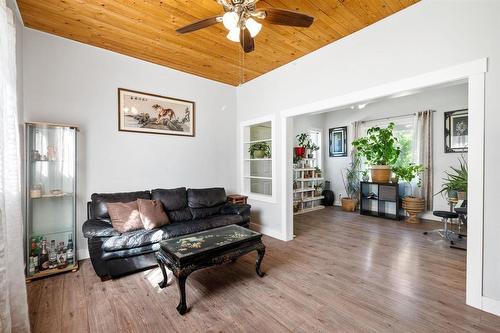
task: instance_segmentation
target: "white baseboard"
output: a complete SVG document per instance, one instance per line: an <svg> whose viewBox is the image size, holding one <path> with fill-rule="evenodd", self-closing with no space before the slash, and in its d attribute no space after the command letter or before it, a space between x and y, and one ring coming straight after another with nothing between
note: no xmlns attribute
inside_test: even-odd
<svg viewBox="0 0 500 333"><path fill-rule="evenodd" d="M488 297L483 296L482 299L482 310L496 315L500 317L500 301L498 300L492 299Z"/></svg>
<svg viewBox="0 0 500 333"><path fill-rule="evenodd" d="M88 259L90 257L88 249L78 249L77 252L77 259L79 260Z"/></svg>
<svg viewBox="0 0 500 333"><path fill-rule="evenodd" d="M284 240L280 232L272 228L271 228L254 223L250 223L250 225L251 229L261 233L267 236L281 240Z"/></svg>

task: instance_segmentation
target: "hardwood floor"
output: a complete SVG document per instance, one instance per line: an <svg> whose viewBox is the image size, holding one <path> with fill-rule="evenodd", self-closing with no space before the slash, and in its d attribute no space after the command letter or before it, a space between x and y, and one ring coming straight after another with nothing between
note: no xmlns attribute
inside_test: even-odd
<svg viewBox="0 0 500 333"><path fill-rule="evenodd" d="M436 236L423 236L421 230L436 228L433 223L418 226L346 213L332 207L323 210L297 216L295 222L297 239L286 243L264 236L267 250L262 269L268 274L263 278L258 278L254 271L255 253L239 259L236 263L196 272L189 277L187 285L188 306L192 309L184 316L180 316L175 309L178 302L178 291L175 282L163 290L156 287L162 276L158 268L103 283L95 274L89 260L83 260L79 271L32 282L28 286L30 317L33 332L237 332L431 332L500 332L500 318L465 305L465 252L450 248Z"/></svg>

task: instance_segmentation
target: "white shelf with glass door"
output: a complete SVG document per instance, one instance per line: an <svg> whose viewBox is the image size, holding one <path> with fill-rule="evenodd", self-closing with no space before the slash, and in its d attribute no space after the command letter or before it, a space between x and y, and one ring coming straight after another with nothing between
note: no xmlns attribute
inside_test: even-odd
<svg viewBox="0 0 500 333"><path fill-rule="evenodd" d="M272 199L273 195L273 174L272 129L272 121L266 121L264 122L254 123L242 127L243 143L243 168L242 166L243 177L242 181L243 193L253 199L260 199L268 201Z"/></svg>
<svg viewBox="0 0 500 333"><path fill-rule="evenodd" d="M317 167L318 163L317 158L302 158L293 169L294 178L293 195L293 199L294 215L305 213L325 208L321 205L321 201L325 197L321 195L323 180L321 172Z"/></svg>
<svg viewBox="0 0 500 333"><path fill-rule="evenodd" d="M26 281L68 271L76 271L78 267L76 252L76 142L77 126L30 122L25 125L26 143L25 169L26 173L26 238Z"/></svg>

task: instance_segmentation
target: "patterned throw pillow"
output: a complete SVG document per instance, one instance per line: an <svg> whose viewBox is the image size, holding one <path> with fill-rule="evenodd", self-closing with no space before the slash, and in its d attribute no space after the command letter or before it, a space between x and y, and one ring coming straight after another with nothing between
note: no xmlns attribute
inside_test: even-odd
<svg viewBox="0 0 500 333"><path fill-rule="evenodd" d="M163 205L160 200L156 200L138 199L137 202L138 207L140 216L145 229L149 230L163 226L170 223L169 219L164 210Z"/></svg>
<svg viewBox="0 0 500 333"><path fill-rule="evenodd" d="M139 211L137 201L133 201L131 202L123 203L119 202L115 203L106 203L113 228L117 231L121 233L132 231L145 228L142 222Z"/></svg>

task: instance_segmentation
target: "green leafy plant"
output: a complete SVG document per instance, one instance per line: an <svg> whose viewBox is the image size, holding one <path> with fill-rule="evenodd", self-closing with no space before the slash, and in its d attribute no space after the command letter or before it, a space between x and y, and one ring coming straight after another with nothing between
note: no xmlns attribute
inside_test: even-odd
<svg viewBox="0 0 500 333"><path fill-rule="evenodd" d="M312 152L316 151L320 149L321 148L310 140L308 140L305 147L307 148L305 149L309 149Z"/></svg>
<svg viewBox="0 0 500 333"><path fill-rule="evenodd" d="M352 199L358 199L360 190L360 174L361 160L357 154L351 153L351 161L349 167L345 169L345 176L343 171L341 169L342 178L345 190L348 197Z"/></svg>
<svg viewBox="0 0 500 333"><path fill-rule="evenodd" d="M357 154L365 158L367 163L371 165L394 165L397 161L401 151L397 138L393 135L393 131L395 124L391 122L387 128L373 127L367 130L367 136L359 138L352 143L356 150Z"/></svg>
<svg viewBox="0 0 500 333"><path fill-rule="evenodd" d="M361 178L363 181L368 180L369 180L369 176L368 172L370 171L367 170L364 170L360 171Z"/></svg>
<svg viewBox="0 0 500 333"><path fill-rule="evenodd" d="M314 188L317 196L321 195L322 191L324 186L323 183L319 183L319 184L314 185Z"/></svg>
<svg viewBox="0 0 500 333"><path fill-rule="evenodd" d="M459 159L460 164L458 168L454 167L450 167L451 171L445 171L445 178L443 178L443 183L441 189L437 194L448 194L453 191L462 192L467 192L468 170L468 164L463 155Z"/></svg>
<svg viewBox="0 0 500 333"><path fill-rule="evenodd" d="M316 174L321 174L322 172L322 170L318 167L316 165L315 170Z"/></svg>
<svg viewBox="0 0 500 333"><path fill-rule="evenodd" d="M252 158L255 158L255 152L258 151L262 151L263 153L263 158L271 158L271 150L269 144L266 142L260 142L250 145L249 150L248 150L251 155Z"/></svg>
<svg viewBox="0 0 500 333"><path fill-rule="evenodd" d="M415 195L414 190L422 186L422 174L425 169L423 165L411 163L399 166L395 166L391 169L397 177L402 181L410 185L411 189L411 196L414 197ZM414 188L412 182L416 177L417 180L416 188Z"/></svg>
<svg viewBox="0 0 500 333"><path fill-rule="evenodd" d="M301 147L306 147L307 144L310 140L309 134L305 133L301 133L296 136L298 144Z"/></svg>

